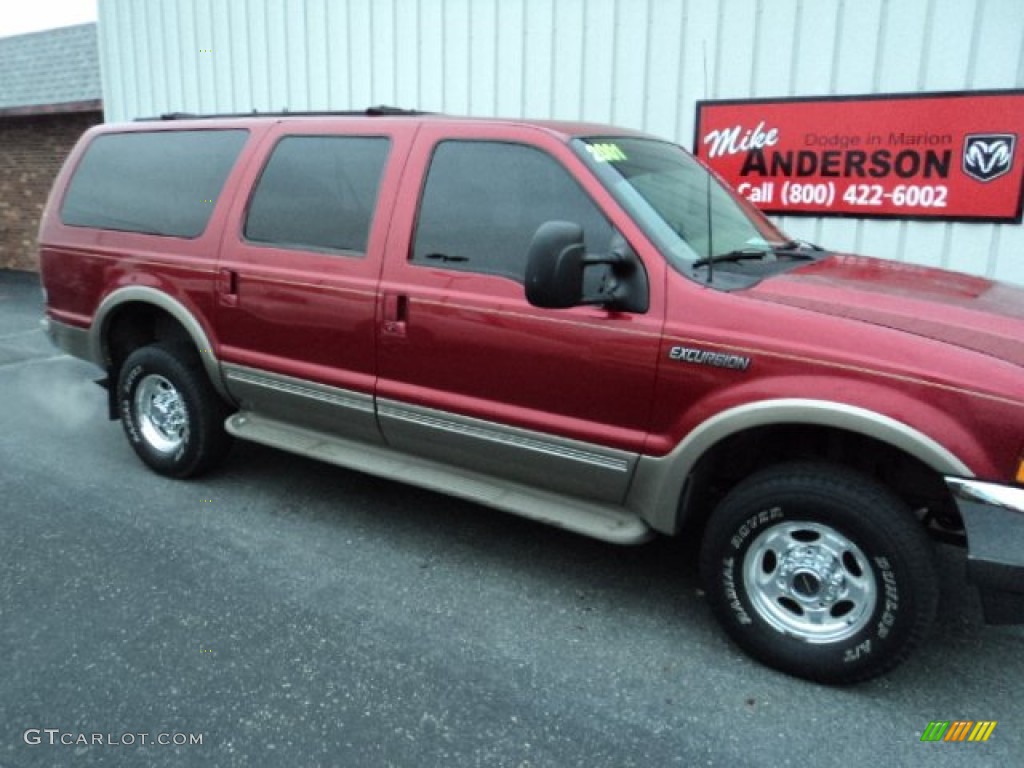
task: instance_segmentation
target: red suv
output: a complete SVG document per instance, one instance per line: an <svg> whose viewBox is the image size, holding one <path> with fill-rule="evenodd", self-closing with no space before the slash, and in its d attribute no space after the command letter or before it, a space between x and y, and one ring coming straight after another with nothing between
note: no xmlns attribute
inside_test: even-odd
<svg viewBox="0 0 1024 768"><path fill-rule="evenodd" d="M1024 291L986 279L831 252L791 240L676 144L603 125L453 118L377 109L357 114L195 117L178 115L92 129L79 141L55 184L41 225L40 244L49 333L57 345L105 370L111 410L140 458L158 473L193 476L221 462L233 436L451 494L613 542L634 545L656 534L701 537L701 573L712 609L734 640L753 656L790 673L825 682L852 682L880 674L904 659L926 633L940 601L930 538L962 543L989 621L1024 620Z"/></svg>

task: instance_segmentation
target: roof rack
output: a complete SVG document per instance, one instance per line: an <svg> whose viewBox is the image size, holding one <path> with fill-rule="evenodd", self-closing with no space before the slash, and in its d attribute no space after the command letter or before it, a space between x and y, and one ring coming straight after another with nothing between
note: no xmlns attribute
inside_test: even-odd
<svg viewBox="0 0 1024 768"><path fill-rule="evenodd" d="M340 116L354 117L359 116L411 116L431 114L423 111L405 109L391 106L379 105L362 110L354 111L299 111L261 112L254 110L250 112L233 113L201 114L185 112L174 112L164 113L157 116L135 118L135 122L212 119L225 118L266 117Z"/></svg>

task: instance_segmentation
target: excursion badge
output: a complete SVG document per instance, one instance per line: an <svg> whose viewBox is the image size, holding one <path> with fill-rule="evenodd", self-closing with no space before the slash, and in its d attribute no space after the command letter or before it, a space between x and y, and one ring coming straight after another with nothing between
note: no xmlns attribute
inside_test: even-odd
<svg viewBox="0 0 1024 768"><path fill-rule="evenodd" d="M679 346L672 346L669 351L668 356L671 360L715 367L744 371L748 370L752 363L751 357L734 354L716 352L704 349Z"/></svg>

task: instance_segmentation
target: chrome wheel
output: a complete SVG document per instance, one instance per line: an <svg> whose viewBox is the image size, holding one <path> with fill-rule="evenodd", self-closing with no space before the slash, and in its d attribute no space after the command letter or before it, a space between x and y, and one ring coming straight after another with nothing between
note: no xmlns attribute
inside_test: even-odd
<svg viewBox="0 0 1024 768"><path fill-rule="evenodd" d="M779 631L809 643L831 643L843 640L859 632L871 619L879 596L876 581L867 558L857 545L830 526L809 522L788 522L775 525L761 533L751 544L744 561L743 582L752 606L762 619Z"/></svg>
<svg viewBox="0 0 1024 768"><path fill-rule="evenodd" d="M900 664L924 638L937 610L939 588L929 538L908 504L876 480L856 470L823 462L787 462L768 467L739 482L719 503L706 526L701 554L701 573L711 608L733 640L750 655L784 672L819 682L847 684L870 679Z"/></svg>
<svg viewBox="0 0 1024 768"><path fill-rule="evenodd" d="M166 455L177 451L185 440L188 432L187 413L182 395L167 378L157 374L148 374L139 382L134 394L134 408L139 428L145 441L156 450Z"/></svg>

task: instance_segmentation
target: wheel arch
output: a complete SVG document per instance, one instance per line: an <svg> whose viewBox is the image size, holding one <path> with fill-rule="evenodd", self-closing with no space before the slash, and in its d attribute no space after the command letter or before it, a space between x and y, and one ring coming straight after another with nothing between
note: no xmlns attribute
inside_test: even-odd
<svg viewBox="0 0 1024 768"><path fill-rule="evenodd" d="M208 377L218 394L225 399L231 400L221 378L219 361L214 351L209 335L194 314L179 300L157 289L146 286L125 286L106 296L95 313L90 340L92 359L115 378L120 364L130 351L141 344L164 340L185 340L194 347Z"/></svg>
<svg viewBox="0 0 1024 768"><path fill-rule="evenodd" d="M889 416L865 408L832 401L794 398L762 401L740 405L717 414L697 426L665 457L641 457L627 500L627 506L642 516L654 529L667 534L676 534L692 517L700 518L700 504L690 503L697 495L701 473L731 441L764 439L793 434L827 436L879 447L905 459L912 465L924 469L944 499L949 495L941 481L944 476L975 477L963 461L930 436ZM780 461L793 457L781 454Z"/></svg>

